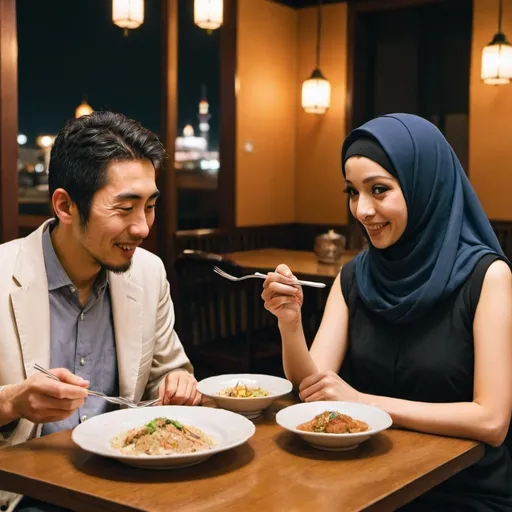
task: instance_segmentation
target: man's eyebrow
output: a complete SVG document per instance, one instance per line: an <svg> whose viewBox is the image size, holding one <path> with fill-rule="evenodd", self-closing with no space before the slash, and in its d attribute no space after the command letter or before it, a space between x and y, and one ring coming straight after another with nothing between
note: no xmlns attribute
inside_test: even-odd
<svg viewBox="0 0 512 512"><path fill-rule="evenodd" d="M143 197L139 194L129 192L127 193L122 193L115 196L116 201L117 200L141 200ZM157 190L148 198L150 199L154 199L160 196L160 191Z"/></svg>

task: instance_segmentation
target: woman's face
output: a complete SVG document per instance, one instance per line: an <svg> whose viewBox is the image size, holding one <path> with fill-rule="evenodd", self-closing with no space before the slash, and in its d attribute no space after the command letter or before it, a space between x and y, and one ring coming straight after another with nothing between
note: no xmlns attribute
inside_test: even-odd
<svg viewBox="0 0 512 512"><path fill-rule="evenodd" d="M346 184L345 192L349 194L351 214L365 227L372 245L378 249L385 249L397 242L405 230L407 223L407 206L398 180L381 166L372 160L362 156L352 156L345 162Z"/></svg>

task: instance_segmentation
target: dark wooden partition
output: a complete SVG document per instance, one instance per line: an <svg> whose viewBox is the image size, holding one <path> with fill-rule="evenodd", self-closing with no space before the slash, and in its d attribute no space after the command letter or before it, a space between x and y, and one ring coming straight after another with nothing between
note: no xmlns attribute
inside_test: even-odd
<svg viewBox="0 0 512 512"><path fill-rule="evenodd" d="M279 224L270 226L260 226L237 228L231 230L215 229L180 231L175 234L174 241L176 255L186 249L192 249L221 254L231 252L254 249L274 247L291 249L295 247L295 224Z"/></svg>
<svg viewBox="0 0 512 512"><path fill-rule="evenodd" d="M265 226L257 226L237 228L233 230L224 230L220 229L181 231L174 234L174 245L175 251L174 258L185 249L194 249L221 254L231 252L267 248L277 248L313 251L315 236L326 232L330 229L345 236L347 240L347 249L357 250L362 248L365 240L360 227L356 224L345 225L327 224L309 224L291 223ZM491 220L491 224L507 257L512 260L512 221L500 220L496 221Z"/></svg>
<svg viewBox="0 0 512 512"><path fill-rule="evenodd" d="M178 0L162 0L163 42L163 69L162 112L163 142L168 154L168 158L164 167L158 175L157 182L161 195L157 209L156 228L158 239L156 246L156 251L165 263L168 269L174 253L173 242L177 219L176 202L176 178L174 170L174 149L177 132L177 110L178 105L177 88L178 53Z"/></svg>
<svg viewBox="0 0 512 512"><path fill-rule="evenodd" d="M220 63L220 135L219 154L220 162L219 185L219 196L220 200L219 211L220 227L225 230L231 230L235 228L236 196L236 95L235 87L237 58L237 0L224 0L224 23L221 28L220 43L221 50Z"/></svg>
<svg viewBox="0 0 512 512"><path fill-rule="evenodd" d="M313 251L315 238L319 234L326 233L329 229L333 229L338 233L343 234L347 239L347 248L354 249L360 249L364 241L360 230L357 225L311 224L290 223L262 226L256 226L236 228L232 230L224 230L220 229L181 231L177 232L174 237L175 257L185 249L192 249L221 254L231 252L267 248L293 249L298 250Z"/></svg>

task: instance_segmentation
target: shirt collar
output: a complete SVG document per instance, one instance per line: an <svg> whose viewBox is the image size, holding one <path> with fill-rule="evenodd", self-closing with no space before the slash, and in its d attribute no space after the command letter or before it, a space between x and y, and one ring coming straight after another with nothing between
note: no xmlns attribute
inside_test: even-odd
<svg viewBox="0 0 512 512"><path fill-rule="evenodd" d="M74 285L68 276L56 254L51 239L51 231L55 224L51 221L43 232L42 239L43 251L48 283L48 290L51 291L64 287L69 287ZM95 281L93 289L97 295L104 290L108 283L108 274L106 270L102 268Z"/></svg>
<svg viewBox="0 0 512 512"><path fill-rule="evenodd" d="M49 292L66 286L72 286L72 283L61 264L54 250L51 238L51 230L54 226L54 222L50 222L44 231L42 237L43 252L44 256Z"/></svg>

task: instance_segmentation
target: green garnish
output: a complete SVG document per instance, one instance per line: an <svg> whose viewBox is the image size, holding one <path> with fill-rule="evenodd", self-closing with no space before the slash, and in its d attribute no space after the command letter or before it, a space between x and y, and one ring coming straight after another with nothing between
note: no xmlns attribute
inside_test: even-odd
<svg viewBox="0 0 512 512"><path fill-rule="evenodd" d="M149 430L149 433L152 434L156 431L156 426L155 421L157 420L153 420L151 421L144 426Z"/></svg>
<svg viewBox="0 0 512 512"><path fill-rule="evenodd" d="M183 430L183 426L182 424L175 420L169 420L169 418L166 422L167 424L171 424L176 428L179 430Z"/></svg>
<svg viewBox="0 0 512 512"><path fill-rule="evenodd" d="M166 424L171 424L176 428L179 430L183 430L183 426L177 421L162 417L160 417L152 420L145 425L149 432L149 434L153 434L156 430L157 428L157 424L155 424L159 421L163 421Z"/></svg>
<svg viewBox="0 0 512 512"><path fill-rule="evenodd" d="M332 420L334 420L336 417L336 412L331 412L329 416L329 421Z"/></svg>

